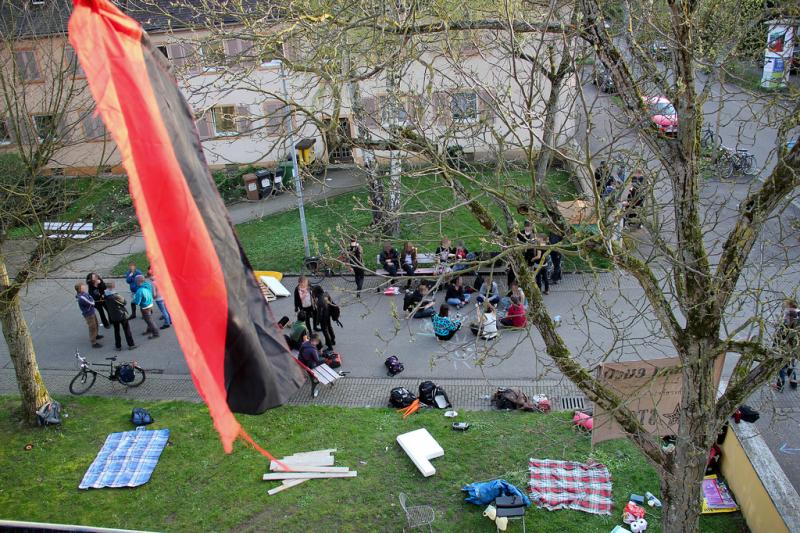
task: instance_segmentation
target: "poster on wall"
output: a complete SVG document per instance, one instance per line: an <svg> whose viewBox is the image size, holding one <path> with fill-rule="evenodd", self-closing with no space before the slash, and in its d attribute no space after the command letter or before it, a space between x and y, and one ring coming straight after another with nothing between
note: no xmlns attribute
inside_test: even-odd
<svg viewBox="0 0 800 533"><path fill-rule="evenodd" d="M770 21L766 23L768 27L764 64L761 82L761 87L773 89L786 87L790 70L788 66L792 58L794 46L794 28L788 21Z"/></svg>

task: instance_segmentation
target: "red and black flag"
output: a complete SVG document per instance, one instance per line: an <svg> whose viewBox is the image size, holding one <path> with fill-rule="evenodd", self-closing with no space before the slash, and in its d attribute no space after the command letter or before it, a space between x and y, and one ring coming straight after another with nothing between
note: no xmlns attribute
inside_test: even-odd
<svg viewBox="0 0 800 533"><path fill-rule="evenodd" d="M196 387L207 404L226 451L230 453L234 439L245 434L231 412L257 414L283 403L304 382L302 372L288 352L237 237L205 161L193 114L181 93L163 55L155 49L140 25L106 0L75 0L69 27L69 39L78 56L99 111L121 154L129 179L130 190L147 247L149 257L174 322L176 332Z"/></svg>

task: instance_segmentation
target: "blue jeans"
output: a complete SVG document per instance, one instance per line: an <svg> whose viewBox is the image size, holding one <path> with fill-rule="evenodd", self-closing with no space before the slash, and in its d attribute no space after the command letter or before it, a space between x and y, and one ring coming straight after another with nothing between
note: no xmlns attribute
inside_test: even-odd
<svg viewBox="0 0 800 533"><path fill-rule="evenodd" d="M496 295L489 298L489 303L490 303L494 306L496 306L500 301L500 296ZM479 294L475 300L479 303L483 303L483 301L487 299L486 298L483 294Z"/></svg>
<svg viewBox="0 0 800 533"><path fill-rule="evenodd" d="M413 318L419 319L424 318L428 318L432 317L435 313L435 311L432 306L424 309L422 309L416 312L413 316Z"/></svg>
<svg viewBox="0 0 800 533"><path fill-rule="evenodd" d="M447 303L450 305L455 306L460 306L465 304L469 302L471 297L471 294L464 294L464 299L463 301L458 299L459 298L453 298L447 299Z"/></svg>
<svg viewBox="0 0 800 533"><path fill-rule="evenodd" d="M155 300L155 302L164 319L164 325L171 325L171 318L168 312L163 300Z"/></svg>

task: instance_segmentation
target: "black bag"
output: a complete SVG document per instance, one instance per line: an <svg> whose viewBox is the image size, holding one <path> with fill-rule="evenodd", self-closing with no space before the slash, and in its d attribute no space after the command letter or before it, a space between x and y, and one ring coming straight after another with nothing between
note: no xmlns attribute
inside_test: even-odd
<svg viewBox="0 0 800 533"><path fill-rule="evenodd" d="M128 363L124 363L118 367L116 373L118 381L122 383L129 383L133 382L135 378L134 367Z"/></svg>
<svg viewBox="0 0 800 533"><path fill-rule="evenodd" d="M55 400L43 405L36 413L39 425L43 426L52 425L59 425L62 423L61 414L61 404Z"/></svg>
<svg viewBox="0 0 800 533"><path fill-rule="evenodd" d="M331 321L336 323L339 327L343 327L342 323L340 322L341 310L339 306L333 302L329 295L328 297L328 311Z"/></svg>
<svg viewBox="0 0 800 533"><path fill-rule="evenodd" d="M150 413L146 409L140 408L133 408L131 415L131 422L136 426L145 426L153 423L154 421Z"/></svg>
<svg viewBox="0 0 800 533"><path fill-rule="evenodd" d="M494 394L491 401L498 409L519 409L529 411L535 410L536 408L530 401L526 394L517 388L499 388Z"/></svg>
<svg viewBox="0 0 800 533"><path fill-rule="evenodd" d="M322 353L323 362L333 369L341 367L342 361L340 354L334 351L329 349L325 349Z"/></svg>
<svg viewBox="0 0 800 533"><path fill-rule="evenodd" d="M431 381L424 381L420 383L418 390L418 395L420 402L430 406L434 406L435 402L434 397L437 387L435 383Z"/></svg>
<svg viewBox="0 0 800 533"><path fill-rule="evenodd" d="M393 355L388 357L385 361L384 365L385 365L388 371L388 375L392 377L400 373L404 370L404 365L399 361L398 357Z"/></svg>
<svg viewBox="0 0 800 533"><path fill-rule="evenodd" d="M760 417L759 412L754 409L746 404L742 404L739 409L741 415L741 419L746 422L753 423L757 421Z"/></svg>
<svg viewBox="0 0 800 533"><path fill-rule="evenodd" d="M389 401L390 406L398 408L404 408L410 406L411 404L416 398L409 390L403 387L396 387L391 390Z"/></svg>

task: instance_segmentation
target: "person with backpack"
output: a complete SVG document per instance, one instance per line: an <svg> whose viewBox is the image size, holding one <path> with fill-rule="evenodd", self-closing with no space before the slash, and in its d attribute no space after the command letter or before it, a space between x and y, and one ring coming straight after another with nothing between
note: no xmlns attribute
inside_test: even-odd
<svg viewBox="0 0 800 533"><path fill-rule="evenodd" d="M92 272L86 276L86 281L88 293L95 300L95 307L104 328L108 329L110 326L107 316L107 311L104 298L104 294L106 289L106 284L98 274Z"/></svg>
<svg viewBox="0 0 800 533"><path fill-rule="evenodd" d="M125 279L130 289L132 297L137 292L138 286L136 282L136 277L142 274L141 270L139 270L134 262L130 262L128 267L128 271L126 272ZM136 318L136 305L132 299L131 305L132 312L129 318L132 320Z"/></svg>
<svg viewBox="0 0 800 533"><path fill-rule="evenodd" d="M320 327L325 339L325 344L327 349L332 350L335 345L335 335L332 326L332 319L330 306L332 302L329 295L319 286L315 286L312 291L313 299L313 303L316 315L316 324Z"/></svg>
<svg viewBox="0 0 800 533"><path fill-rule="evenodd" d="M114 282L109 281L106 285L105 296L106 305L110 322L114 329L115 343L115 347L117 351L121 351L121 342L120 329L122 329L129 350L135 349L136 345L133 338L128 320L127 303L125 299L114 290L115 286Z"/></svg>
<svg viewBox="0 0 800 533"><path fill-rule="evenodd" d="M133 299L132 303L138 305L142 313L142 317L148 328L141 334L148 335L150 339L156 338L160 336L159 331L153 320L154 299L150 283L146 281L144 276L140 274L134 279L138 287Z"/></svg>
<svg viewBox="0 0 800 533"><path fill-rule="evenodd" d="M460 320L454 320L449 317L449 308L446 303L441 305L439 313L432 316L432 322L435 336L440 340L451 340L456 333L460 329L462 324Z"/></svg>
<svg viewBox="0 0 800 533"><path fill-rule="evenodd" d="M100 348L103 346L97 341L104 337L98 334L99 328L95 308L95 301L87 291L87 286L82 283L77 283L74 287L76 294L76 299L81 313L87 324L89 334L90 342L93 348Z"/></svg>

